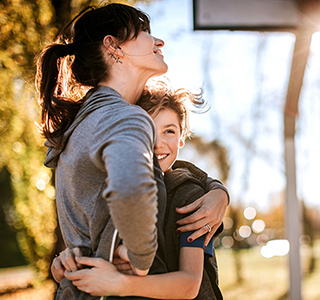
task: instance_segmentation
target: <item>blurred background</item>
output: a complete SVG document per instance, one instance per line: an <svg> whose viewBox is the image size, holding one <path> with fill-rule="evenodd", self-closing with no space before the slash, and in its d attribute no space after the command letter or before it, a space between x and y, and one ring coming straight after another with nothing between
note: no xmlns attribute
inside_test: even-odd
<svg viewBox="0 0 320 300"><path fill-rule="evenodd" d="M282 300L288 299L289 279L288 255L290 247L286 236L284 134L283 115L296 36L289 32L193 31L193 0L148 0L143 1L113 1L133 5L147 12L151 18L151 34L166 41L162 52L169 67L167 75L174 88L188 88L196 92L202 88L210 109L203 114L191 114L191 126L194 136L180 152L180 158L192 161L206 171L212 177L221 179L228 188L231 196L231 202L224 220L224 231L215 241L219 268L220 284L225 299ZM53 173L43 165L46 150L35 123L40 120L37 96L34 86L36 55L79 10L88 5L97 4L101 1L71 0L7 0L0 3L0 106L0 299L53 299L56 287L50 276L49 267L53 257L62 247L56 218ZM320 207L317 172L320 166L320 41L320 33L314 32L299 101L299 114L296 120L296 160L297 196L301 210L301 235L299 240L301 257L302 298L306 300L320 300Z"/></svg>

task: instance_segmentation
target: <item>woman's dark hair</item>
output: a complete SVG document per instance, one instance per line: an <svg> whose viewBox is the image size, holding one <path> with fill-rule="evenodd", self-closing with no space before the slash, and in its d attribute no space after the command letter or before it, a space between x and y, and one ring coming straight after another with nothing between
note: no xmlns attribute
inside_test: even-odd
<svg viewBox="0 0 320 300"><path fill-rule="evenodd" d="M149 17L144 13L128 5L112 3L98 8L89 7L80 12L71 22L64 27L54 42L46 46L39 55L37 61L37 71L36 82L40 95L39 103L42 109L42 117L41 130L43 135L57 147L59 146L59 139L63 133L70 125L74 119L84 100L83 95L86 90L97 87L99 83L103 79L107 79L109 75L109 67L105 61L103 54L103 40L105 36L110 35L114 37L119 45L138 36L141 31L148 30L150 33L150 26Z"/></svg>

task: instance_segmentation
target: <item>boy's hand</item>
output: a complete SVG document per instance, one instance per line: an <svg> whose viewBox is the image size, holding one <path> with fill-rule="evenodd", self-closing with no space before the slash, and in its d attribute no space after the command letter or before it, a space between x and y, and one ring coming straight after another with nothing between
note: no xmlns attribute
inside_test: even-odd
<svg viewBox="0 0 320 300"><path fill-rule="evenodd" d="M73 285L77 287L81 291L91 294L93 296L116 295L120 295L124 287L123 279L125 275L118 272L114 265L107 261L101 258L84 257L80 257L76 256L76 262L89 267L91 267L80 270L72 272L65 271L65 276L68 280L72 281Z"/></svg>

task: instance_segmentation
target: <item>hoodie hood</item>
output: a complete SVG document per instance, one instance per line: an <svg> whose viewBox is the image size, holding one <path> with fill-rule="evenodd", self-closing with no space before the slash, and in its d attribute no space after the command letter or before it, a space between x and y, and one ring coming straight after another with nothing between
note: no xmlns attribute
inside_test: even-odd
<svg viewBox="0 0 320 300"><path fill-rule="evenodd" d="M168 194L173 190L185 182L190 181L201 186L206 191L206 184L207 174L203 171L193 164L189 162L181 160L177 160L172 167L173 170L171 172L165 173L164 178L165 183Z"/></svg>
<svg viewBox="0 0 320 300"><path fill-rule="evenodd" d="M46 158L44 165L49 168L53 168L57 167L57 165L60 153L63 151L66 145L69 138L77 126L92 112L107 105L112 104L120 100L125 101L120 94L111 88L104 86L99 86L98 88L89 90L85 97L87 98L81 107L74 120L70 126L60 138L60 147L56 149L51 142L47 140L44 145L48 148Z"/></svg>

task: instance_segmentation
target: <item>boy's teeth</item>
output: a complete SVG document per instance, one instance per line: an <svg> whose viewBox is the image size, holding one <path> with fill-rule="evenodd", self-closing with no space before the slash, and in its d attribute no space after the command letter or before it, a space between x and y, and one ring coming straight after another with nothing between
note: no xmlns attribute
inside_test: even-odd
<svg viewBox="0 0 320 300"><path fill-rule="evenodd" d="M167 155L166 154L164 155L157 155L158 160L165 158Z"/></svg>

